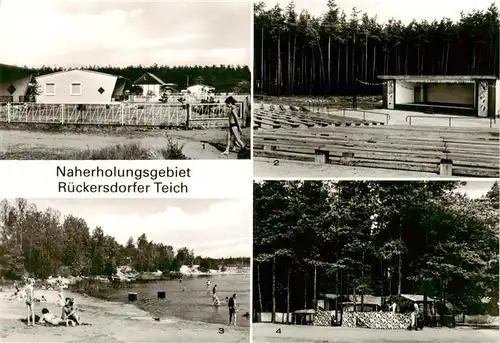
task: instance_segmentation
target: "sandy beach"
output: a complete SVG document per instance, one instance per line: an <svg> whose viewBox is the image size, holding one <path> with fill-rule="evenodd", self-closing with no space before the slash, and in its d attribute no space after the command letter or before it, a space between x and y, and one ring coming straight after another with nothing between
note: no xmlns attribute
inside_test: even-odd
<svg viewBox="0 0 500 343"><path fill-rule="evenodd" d="M48 327L39 325L29 327L18 320L26 317L26 310L23 301L7 300L14 290L4 290L0 292L1 306L0 318L1 328L0 341L5 342L104 342L108 343L117 342L249 342L249 327L231 327L199 322L186 321L174 318L162 318L157 322L146 312L139 309L133 305L105 301L79 294L65 292L64 296L70 296L75 298L75 302L83 322L92 324L88 326L64 327ZM35 312L40 316L41 309L45 307L55 314L60 314L61 308L55 304L58 297L56 291L49 291L35 290L35 297L39 298L43 295L48 302L35 303ZM220 328L224 328L224 333L220 333Z"/></svg>
<svg viewBox="0 0 500 343"><path fill-rule="evenodd" d="M498 331L486 329L482 330L476 330L468 328L457 328L453 329L445 328L434 329L430 328L426 328L422 331L390 330L382 330L358 328L283 325L266 323L257 323L253 325L253 342L286 342L290 343L315 342L348 343L430 343L438 342L449 343L494 343L498 342Z"/></svg>

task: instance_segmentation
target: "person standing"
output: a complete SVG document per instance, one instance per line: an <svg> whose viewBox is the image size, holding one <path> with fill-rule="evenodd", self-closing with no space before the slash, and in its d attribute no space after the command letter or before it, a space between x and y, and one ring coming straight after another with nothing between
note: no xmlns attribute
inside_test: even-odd
<svg viewBox="0 0 500 343"><path fill-rule="evenodd" d="M26 306L27 312L27 325L30 326L34 326L35 324L34 298L34 280L32 279L28 279L26 286L24 290L24 298ZM30 322L30 318L31 320L31 325Z"/></svg>
<svg viewBox="0 0 500 343"><path fill-rule="evenodd" d="M232 325L231 324L233 321L235 327L236 325L236 294L232 294L234 295L228 300L229 317L229 321L228 325Z"/></svg>
<svg viewBox="0 0 500 343"><path fill-rule="evenodd" d="M234 139L234 145L238 145L241 149L245 149L245 144L241 139L242 131L241 126L239 122L238 117L235 111L236 100L230 95L225 101L225 103L229 110L229 126L227 136L227 143L225 151L221 154L225 155L229 154L231 148L231 144Z"/></svg>
<svg viewBox="0 0 500 343"><path fill-rule="evenodd" d="M64 295L63 293L64 289L62 281L58 281L58 294L59 300L58 298L57 304L60 306L64 306Z"/></svg>
<svg viewBox="0 0 500 343"><path fill-rule="evenodd" d="M210 291L211 284L210 280L207 280L206 284L207 290L207 295L209 295Z"/></svg>

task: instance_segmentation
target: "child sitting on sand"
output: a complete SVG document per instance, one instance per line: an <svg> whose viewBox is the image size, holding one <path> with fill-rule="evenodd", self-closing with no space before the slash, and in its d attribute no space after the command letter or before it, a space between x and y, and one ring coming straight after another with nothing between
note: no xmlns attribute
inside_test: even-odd
<svg viewBox="0 0 500 343"><path fill-rule="evenodd" d="M47 308L43 308L42 311L42 316L39 323L43 323L56 326L60 326L61 325L66 326L70 325L73 326L76 324L71 320L65 320L61 318L54 316L56 315L51 314Z"/></svg>
<svg viewBox="0 0 500 343"><path fill-rule="evenodd" d="M68 297L64 300L66 300L65 304L62 309L62 316L61 316L63 320L71 320L75 322L78 326L80 323L80 319L78 315L76 313L76 309L74 306L74 299Z"/></svg>

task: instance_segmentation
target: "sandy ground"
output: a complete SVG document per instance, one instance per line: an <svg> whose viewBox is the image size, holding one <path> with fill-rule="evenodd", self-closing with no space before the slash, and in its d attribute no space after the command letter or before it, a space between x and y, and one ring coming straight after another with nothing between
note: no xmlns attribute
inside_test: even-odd
<svg viewBox="0 0 500 343"><path fill-rule="evenodd" d="M497 343L499 340L499 332L496 330L479 330L460 328L451 329L445 328L434 329L426 328L422 331L390 330L380 330L356 328L329 327L309 326L295 326L261 323L257 323L253 325L253 342L284 342L288 343L317 342L348 343L433 343L437 342L442 343ZM278 329L281 329L281 333L277 333Z"/></svg>
<svg viewBox="0 0 500 343"><path fill-rule="evenodd" d="M40 325L29 327L18 320L27 316L23 301L15 301L5 300L5 295L13 293L2 291L0 295L2 299L0 317L1 331L0 342L90 342L94 343L133 342L249 342L249 328L239 327L223 327L224 333L219 333L220 325L196 322L190 322L177 319L162 319L158 321L153 320L149 314L132 305L109 302L77 294L65 293L65 296L73 296L83 321L92 325L90 326L62 327L48 327ZM43 294L49 301L35 304L35 312L40 316L41 308L46 307L52 312L60 314L61 309L55 303L57 296L56 291L44 291L36 290L35 296L40 298Z"/></svg>
<svg viewBox="0 0 500 343"><path fill-rule="evenodd" d="M303 162L294 162L287 160L278 160L258 157L254 157L254 177L259 178L338 178L380 178L426 178L430 177L435 178L439 178L439 174L420 172L416 172L400 170L380 169L372 168L356 167L328 164L329 165ZM279 163L276 165L276 160Z"/></svg>
<svg viewBox="0 0 500 343"><path fill-rule="evenodd" d="M225 148L224 144L226 132L222 129L210 129L206 130L194 130L184 131L180 130L170 131L155 131L118 134L79 133L73 132L53 132L18 130L0 130L0 154L7 153L7 159L17 159L21 156L30 154L35 151L47 153L68 152L72 150L93 149L99 149L109 145L138 143L146 147L164 147L168 138L183 146L183 152L188 158L195 159L237 159L237 154L220 155ZM243 130L244 140L249 141L249 128Z"/></svg>

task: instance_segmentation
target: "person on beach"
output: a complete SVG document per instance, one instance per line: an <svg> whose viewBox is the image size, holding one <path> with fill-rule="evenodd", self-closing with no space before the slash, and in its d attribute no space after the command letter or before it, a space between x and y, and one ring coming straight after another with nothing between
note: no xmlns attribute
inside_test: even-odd
<svg viewBox="0 0 500 343"><path fill-rule="evenodd" d="M35 324L34 300L34 280L32 279L28 279L26 286L24 290L24 300L26 305L27 313L27 325L30 326L34 326ZM30 318L31 320L31 325L30 322Z"/></svg>
<svg viewBox="0 0 500 343"><path fill-rule="evenodd" d="M231 324L233 321L235 327L236 325L236 294L233 294L233 295L228 301L229 317L229 321L228 325L232 325Z"/></svg>
<svg viewBox="0 0 500 343"><path fill-rule="evenodd" d="M40 320L40 324L44 323L49 325L58 326L67 326L69 325L74 326L75 324L72 320L66 319L68 320L65 320L56 316L49 312L48 308L43 308L41 312L42 312L42 316Z"/></svg>
<svg viewBox="0 0 500 343"><path fill-rule="evenodd" d="M225 151L221 154L225 155L229 154L231 148L231 144L234 139L234 145L239 145L240 149L244 149L245 145L241 138L242 132L240 124L235 109L236 101L231 95L224 101L229 110L229 126L227 136L227 143Z"/></svg>
<svg viewBox="0 0 500 343"><path fill-rule="evenodd" d="M207 295L209 295L211 286L210 280L207 280L206 284L207 288L206 287L207 291Z"/></svg>
<svg viewBox="0 0 500 343"><path fill-rule="evenodd" d="M214 306L218 306L217 307L221 305L221 302L216 293L214 294L213 295L213 301L212 305Z"/></svg>
<svg viewBox="0 0 500 343"><path fill-rule="evenodd" d="M80 323L80 319L78 315L76 313L76 309L74 305L74 299L72 298L67 297L65 300L65 304L62 309L62 314L61 316L63 320L71 320L77 324L78 326Z"/></svg>
<svg viewBox="0 0 500 343"><path fill-rule="evenodd" d="M63 287L62 281L61 283L59 280L58 285L58 295L59 299L55 302L60 306L63 306L64 304Z"/></svg>
<svg viewBox="0 0 500 343"><path fill-rule="evenodd" d="M14 283L14 293L10 295L9 300L18 300L21 295L21 291L17 283Z"/></svg>

